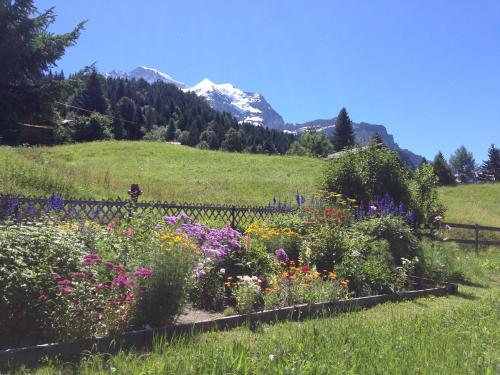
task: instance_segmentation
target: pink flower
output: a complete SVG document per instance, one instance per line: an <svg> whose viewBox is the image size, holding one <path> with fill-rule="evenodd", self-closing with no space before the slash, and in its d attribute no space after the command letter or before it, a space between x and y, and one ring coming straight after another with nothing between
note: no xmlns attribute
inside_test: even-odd
<svg viewBox="0 0 500 375"><path fill-rule="evenodd" d="M73 288L69 286L65 286L61 288L59 288L59 292L62 294L70 294L73 290Z"/></svg>
<svg viewBox="0 0 500 375"><path fill-rule="evenodd" d="M71 276L75 278L82 278L86 276L87 275L83 272L75 272L71 273Z"/></svg>
<svg viewBox="0 0 500 375"><path fill-rule="evenodd" d="M111 230L117 226L117 223L115 221L111 221L113 222L108 223L107 227Z"/></svg>
<svg viewBox="0 0 500 375"><path fill-rule="evenodd" d="M114 300L109 300L108 303L109 306L114 306L118 305L118 302Z"/></svg>
<svg viewBox="0 0 500 375"><path fill-rule="evenodd" d="M445 228L447 231L451 231L452 229L453 228L449 225L447 224L446 223Z"/></svg>
<svg viewBox="0 0 500 375"><path fill-rule="evenodd" d="M442 220L444 218L440 215L436 215L434 219L435 222L438 222Z"/></svg>
<svg viewBox="0 0 500 375"><path fill-rule="evenodd" d="M99 284L95 287L98 289L111 289L111 286L108 284L102 283L100 284Z"/></svg>
<svg viewBox="0 0 500 375"><path fill-rule="evenodd" d="M134 230L131 228L129 227L127 228L122 232L124 236L131 237L134 235Z"/></svg>
<svg viewBox="0 0 500 375"><path fill-rule="evenodd" d="M113 264L112 269L119 272L123 272L125 271L125 267L120 265L114 265Z"/></svg>
<svg viewBox="0 0 500 375"><path fill-rule="evenodd" d="M57 281L57 284L63 286L69 286L73 283L70 280L64 279L62 280Z"/></svg>
<svg viewBox="0 0 500 375"><path fill-rule="evenodd" d="M45 295L40 295L37 299L37 301L42 302L44 302L49 298Z"/></svg>
<svg viewBox="0 0 500 375"><path fill-rule="evenodd" d="M135 299L134 298L133 294L129 294L125 297L124 301L125 299L125 302L131 302Z"/></svg>
<svg viewBox="0 0 500 375"><path fill-rule="evenodd" d="M134 272L134 276L141 277L147 277L151 275L152 273L152 271L147 268L140 268Z"/></svg>
<svg viewBox="0 0 500 375"><path fill-rule="evenodd" d="M130 277L126 274L119 274L113 279L112 284L116 286L120 286L125 287L127 286L128 278Z"/></svg>
<svg viewBox="0 0 500 375"><path fill-rule="evenodd" d="M91 265L102 262L102 260L98 255L94 253L90 253L84 257L83 262L86 265Z"/></svg>

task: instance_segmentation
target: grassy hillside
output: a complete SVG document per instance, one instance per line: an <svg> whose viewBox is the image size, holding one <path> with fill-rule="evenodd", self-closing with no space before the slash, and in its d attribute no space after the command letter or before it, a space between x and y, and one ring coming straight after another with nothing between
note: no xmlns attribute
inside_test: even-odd
<svg viewBox="0 0 500 375"><path fill-rule="evenodd" d="M199 150L182 146L150 142L125 142L111 141L53 147L23 148L0 147L0 180L2 193L47 195L53 192L60 192L66 196L106 198L121 196L125 197L130 183L138 182L145 192L144 199L245 204L267 204L274 195L278 198L293 198L297 190L308 196L316 189L316 184L321 175L324 161L312 158L229 153ZM467 223L500 226L500 184L482 184L440 188L441 197L448 208L445 220Z"/></svg>
<svg viewBox="0 0 500 375"><path fill-rule="evenodd" d="M244 204L266 204L275 196L279 198L293 198L297 190L306 195L313 193L322 170L323 161L311 158L229 153L199 150L182 146L150 142L98 142L54 147L22 148L0 147L0 166L0 179L2 183L2 192L18 194L46 194L57 191L67 196L106 198L120 196L124 197L131 183L139 183L143 189L145 199Z"/></svg>
<svg viewBox="0 0 500 375"><path fill-rule="evenodd" d="M440 188L440 194L445 204L448 209L446 213L446 220L453 222L457 222L495 226L500 227L500 183L491 184L464 185L453 187L444 187Z"/></svg>

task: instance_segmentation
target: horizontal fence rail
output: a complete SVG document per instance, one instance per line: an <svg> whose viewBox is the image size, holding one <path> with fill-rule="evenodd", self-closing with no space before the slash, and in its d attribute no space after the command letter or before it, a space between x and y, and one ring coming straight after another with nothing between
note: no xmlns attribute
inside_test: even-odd
<svg viewBox="0 0 500 375"><path fill-rule="evenodd" d="M475 246L476 253L479 251L479 245L500 246L500 241L482 240L479 239L480 231L500 232L500 227L483 226L476 224L465 224L459 223L443 222L442 225L447 226L454 228L474 230L475 239L470 239L448 238L445 240L440 240L446 242L454 242L464 244L471 244Z"/></svg>
<svg viewBox="0 0 500 375"><path fill-rule="evenodd" d="M60 213L63 218L79 220L90 220L105 224L115 221L129 220L133 211L135 215L147 214L170 215L178 215L183 212L195 220L205 219L222 221L234 227L248 224L257 219L264 219L273 215L293 212L297 209L286 205L264 206L242 206L230 205L154 202L139 202L132 200L120 200L66 199L56 196L46 198L38 197L27 197L0 195L0 222L9 217L21 221L28 221L50 212Z"/></svg>

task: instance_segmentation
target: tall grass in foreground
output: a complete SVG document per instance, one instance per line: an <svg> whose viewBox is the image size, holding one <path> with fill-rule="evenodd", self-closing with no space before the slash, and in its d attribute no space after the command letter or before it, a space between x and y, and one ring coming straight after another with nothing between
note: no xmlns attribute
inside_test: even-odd
<svg viewBox="0 0 500 375"><path fill-rule="evenodd" d="M176 340L170 343L159 341L152 352L122 352L114 356L98 355L90 356L78 366L52 363L38 370L38 374L64 374L74 372L85 374L329 374L498 374L500 363L500 262L499 252L492 249L476 257L460 250L455 251L455 260L471 282L471 286L460 286L460 295L448 297L431 297L403 303L387 303L368 310L300 322L290 322L259 326L255 332L242 328L227 332L213 332Z"/></svg>

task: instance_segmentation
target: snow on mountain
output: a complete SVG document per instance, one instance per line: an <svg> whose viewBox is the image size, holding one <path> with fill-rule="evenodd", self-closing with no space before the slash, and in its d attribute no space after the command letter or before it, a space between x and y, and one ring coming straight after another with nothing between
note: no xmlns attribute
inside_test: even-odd
<svg viewBox="0 0 500 375"><path fill-rule="evenodd" d="M240 123L245 122L260 126L264 126L272 128L278 128L283 126L284 122L282 118L269 104L261 94L255 93L245 92L235 87L231 83L216 84L206 78L192 87L183 90L190 91L206 98L212 108L218 111L226 111L232 114Z"/></svg>
<svg viewBox="0 0 500 375"><path fill-rule="evenodd" d="M185 83L176 80L167 74L155 69L143 66L139 66L131 71L127 72L116 70L114 70L104 75L107 77L130 79L143 79L151 84L159 80L160 81L173 84L182 89L187 87Z"/></svg>

